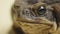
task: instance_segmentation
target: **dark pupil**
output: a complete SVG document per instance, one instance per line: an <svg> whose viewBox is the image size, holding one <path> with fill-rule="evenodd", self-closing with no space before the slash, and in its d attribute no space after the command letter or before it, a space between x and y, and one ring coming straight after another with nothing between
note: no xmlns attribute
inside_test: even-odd
<svg viewBox="0 0 60 34"><path fill-rule="evenodd" d="M37 11L37 12L39 15L43 15L46 11L46 8L44 6L40 6Z"/></svg>

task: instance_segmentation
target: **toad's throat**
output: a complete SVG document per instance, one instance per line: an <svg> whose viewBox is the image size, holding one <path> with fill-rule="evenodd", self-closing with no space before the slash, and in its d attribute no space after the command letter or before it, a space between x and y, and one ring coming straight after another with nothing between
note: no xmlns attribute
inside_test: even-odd
<svg viewBox="0 0 60 34"><path fill-rule="evenodd" d="M29 33L27 34L42 34L40 33L44 34L42 32L43 30L44 32L48 34L49 30L49 29L52 27L47 25L41 24L36 24L24 23L20 22L21 25L20 25L23 30L25 33L25 34ZM45 30L47 29L47 31L44 31Z"/></svg>

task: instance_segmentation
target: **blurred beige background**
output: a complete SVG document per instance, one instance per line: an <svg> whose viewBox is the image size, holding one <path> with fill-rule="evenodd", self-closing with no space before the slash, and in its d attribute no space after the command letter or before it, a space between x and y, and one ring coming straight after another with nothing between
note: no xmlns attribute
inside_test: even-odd
<svg viewBox="0 0 60 34"><path fill-rule="evenodd" d="M12 24L11 13L11 7L15 0L0 0L0 34L8 34L8 32L11 28L13 23Z"/></svg>

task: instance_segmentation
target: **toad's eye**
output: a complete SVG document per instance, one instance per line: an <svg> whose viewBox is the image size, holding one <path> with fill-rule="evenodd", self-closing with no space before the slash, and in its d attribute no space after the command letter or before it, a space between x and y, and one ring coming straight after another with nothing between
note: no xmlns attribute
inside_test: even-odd
<svg viewBox="0 0 60 34"><path fill-rule="evenodd" d="M46 11L46 7L45 6L41 6L37 9L37 13L40 15L43 15Z"/></svg>

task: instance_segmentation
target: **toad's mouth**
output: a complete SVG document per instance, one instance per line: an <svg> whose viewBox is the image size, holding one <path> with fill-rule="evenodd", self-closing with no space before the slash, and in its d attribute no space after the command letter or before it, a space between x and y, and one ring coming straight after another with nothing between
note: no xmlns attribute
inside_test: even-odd
<svg viewBox="0 0 60 34"><path fill-rule="evenodd" d="M29 23L32 24L41 24L50 25L54 25L52 24L57 22L53 22L43 17L39 17L41 18L29 19L25 19L23 18L17 19L17 22Z"/></svg>

